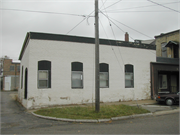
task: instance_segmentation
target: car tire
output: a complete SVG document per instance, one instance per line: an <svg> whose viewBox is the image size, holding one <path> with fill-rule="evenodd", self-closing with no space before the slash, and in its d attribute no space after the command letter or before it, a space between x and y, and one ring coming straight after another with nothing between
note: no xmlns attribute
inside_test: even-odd
<svg viewBox="0 0 180 135"><path fill-rule="evenodd" d="M171 106L173 105L174 101L171 99L167 99L166 101L166 105Z"/></svg>

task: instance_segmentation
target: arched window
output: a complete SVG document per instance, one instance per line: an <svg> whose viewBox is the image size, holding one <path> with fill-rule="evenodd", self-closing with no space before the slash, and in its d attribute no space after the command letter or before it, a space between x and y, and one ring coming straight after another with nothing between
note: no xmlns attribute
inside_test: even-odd
<svg viewBox="0 0 180 135"><path fill-rule="evenodd" d="M72 62L71 65L71 74L72 72L71 77L71 87L74 88L83 88L83 63L77 62Z"/></svg>
<svg viewBox="0 0 180 135"><path fill-rule="evenodd" d="M51 62L49 61L44 60L42 61L38 61L38 88L51 88Z"/></svg>
<svg viewBox="0 0 180 135"><path fill-rule="evenodd" d="M134 86L134 72L133 65L128 64L126 65L125 66L125 88L133 88Z"/></svg>
<svg viewBox="0 0 180 135"><path fill-rule="evenodd" d="M101 63L100 66L100 70L98 71L100 71L99 75L100 77L99 76L100 80L100 88L108 88L109 86L109 65L105 63Z"/></svg>

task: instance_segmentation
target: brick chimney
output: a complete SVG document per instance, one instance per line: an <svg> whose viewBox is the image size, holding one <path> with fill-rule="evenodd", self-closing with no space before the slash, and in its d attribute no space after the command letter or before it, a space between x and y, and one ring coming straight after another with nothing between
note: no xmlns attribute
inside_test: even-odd
<svg viewBox="0 0 180 135"><path fill-rule="evenodd" d="M129 35L126 31L125 36L125 41L128 42L129 42Z"/></svg>

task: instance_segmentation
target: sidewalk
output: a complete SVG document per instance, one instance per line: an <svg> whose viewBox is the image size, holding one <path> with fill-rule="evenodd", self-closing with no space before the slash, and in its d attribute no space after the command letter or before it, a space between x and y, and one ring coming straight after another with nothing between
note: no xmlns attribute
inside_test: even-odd
<svg viewBox="0 0 180 135"><path fill-rule="evenodd" d="M137 101L133 101L121 102L116 102L100 103L100 106L107 105L114 105L123 104L132 106L136 106L141 107L145 109L150 111L152 113L140 114L128 116L119 117L115 117L108 119L99 119L95 120L95 119L90 120L82 119L70 119L60 118L50 117L38 115L32 112L36 111L34 110L29 110L32 114L38 117L44 118L47 119L57 120L69 122L76 122L95 123L106 122L116 120L128 119L133 118L139 117L152 116L163 115L165 114L176 113L180 111L179 106L179 105L168 106L161 104L156 104L158 103L154 100L141 100ZM92 106L92 104L82 104L84 105L77 105L79 106ZM76 105L66 105L67 107L76 106L78 106ZM61 106L55 106L58 107L63 107Z"/></svg>

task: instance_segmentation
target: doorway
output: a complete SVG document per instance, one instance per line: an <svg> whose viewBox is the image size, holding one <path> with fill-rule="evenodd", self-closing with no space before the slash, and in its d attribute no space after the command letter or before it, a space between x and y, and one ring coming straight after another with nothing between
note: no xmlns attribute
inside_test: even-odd
<svg viewBox="0 0 180 135"><path fill-rule="evenodd" d="M179 76L174 74L172 74L170 79L171 83L170 81L171 85L170 84L171 93L177 93L179 88L179 82L178 84L179 80Z"/></svg>

